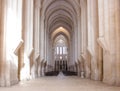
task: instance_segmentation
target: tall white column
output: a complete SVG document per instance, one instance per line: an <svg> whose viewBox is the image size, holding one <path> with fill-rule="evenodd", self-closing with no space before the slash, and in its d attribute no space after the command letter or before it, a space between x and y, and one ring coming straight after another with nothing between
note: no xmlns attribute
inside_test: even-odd
<svg viewBox="0 0 120 91"><path fill-rule="evenodd" d="M3 0L0 0L0 57L1 55L0 60L0 86L5 86L5 81L4 76L5 78L4 69L5 66L4 61L6 60L5 57L5 38L4 40L5 36L5 32L3 27L4 25L3 26L4 18L4 5L5 5Z"/></svg>
<svg viewBox="0 0 120 91"><path fill-rule="evenodd" d="M91 32L90 27L92 27L88 24L91 24L91 18L88 17L91 17L92 16L89 16L91 12L89 7L88 9L87 6L88 4L87 0L80 0L81 8L81 37L80 35L81 39L80 41L81 43L81 48L80 53L81 51L80 61L81 69L80 69L82 73L80 74L83 75L81 74L85 75L86 78L90 78L90 60L88 56L88 52L87 49L90 49L91 41L91 37L90 34L91 34L90 30ZM88 22L87 21L88 18ZM88 13L88 16L87 15Z"/></svg>
<svg viewBox="0 0 120 91"><path fill-rule="evenodd" d="M102 80L100 79L102 74L101 73L99 69L101 69L101 67L98 67L101 66L100 62L102 62L102 58L101 60L99 57L101 53L101 49L97 42L97 38L99 37L99 33L98 20L98 1L96 0L88 0L88 49L90 53L91 57L91 79L98 80ZM99 65L98 64L99 62Z"/></svg>
<svg viewBox="0 0 120 91"><path fill-rule="evenodd" d="M21 24L22 20L22 0L15 0L17 1L11 0L4 0L4 3L2 0L1 3L3 5L0 5L2 10L1 17L3 18L0 20L2 25L1 30L2 37L1 38L3 42L1 47L3 52L2 54L4 57L5 58L1 60L4 60L4 64L3 62L2 66L3 64L4 68L2 68L2 77L4 74L4 80L1 81L3 87L3 85L5 86L9 86L18 82L18 67L16 66L18 63L18 57L16 53L16 50L19 49L20 44L21 40L22 32L21 33L22 29L22 22ZM3 58L2 55L1 58Z"/></svg>
<svg viewBox="0 0 120 91"><path fill-rule="evenodd" d="M40 26L41 24L41 29L40 30L41 34L40 37L41 35L40 42L41 47L40 45L41 49L40 47L41 51L41 60L45 59L44 58L44 51L45 53L44 46L45 48L44 41L45 40L44 33L45 33L44 28L44 18L45 17L41 16L41 22Z"/></svg>
<svg viewBox="0 0 120 91"><path fill-rule="evenodd" d="M81 40L80 42L81 38L80 36L82 35L80 35L81 31L81 25L80 21L81 21L80 17L80 13L79 11L78 20L78 34L77 32L78 39L78 43L77 47L78 51L78 58L76 59L80 59L81 48L80 50L81 46Z"/></svg>
<svg viewBox="0 0 120 91"><path fill-rule="evenodd" d="M40 54L40 49L39 45L41 44L39 44L40 40L39 42L40 38L39 39L40 35L40 4L39 0L35 0L34 14L34 42L35 56L35 60Z"/></svg>
<svg viewBox="0 0 120 91"><path fill-rule="evenodd" d="M33 46L34 48L33 43L33 19L34 5L34 0L23 0L23 8L24 6L23 13L23 23L22 21L23 25L23 30L24 34L23 32L24 47L24 67L22 69L21 74L21 78L22 76L21 80L29 79L30 77L30 72L31 74L30 69L31 71L30 66L30 61L32 64L33 60L32 57L33 59ZM27 73L26 74L26 75L23 74Z"/></svg>
<svg viewBox="0 0 120 91"><path fill-rule="evenodd" d="M104 70L103 68L104 72L103 81L110 84L114 84L115 82L115 75L114 77L115 73L115 68L114 68L115 66L115 62L114 64L115 58L115 45L114 47L115 41L114 42L115 38L114 37L115 35L113 31L116 29L114 29L115 27L114 28L115 24L114 26L115 20L114 22L115 18L112 14L114 14L114 7L115 3L114 5L114 0L107 0L105 1L104 2L104 21L105 25L104 29L105 27L104 31L104 35L106 42L107 49L105 50L104 51L104 55L103 53L104 57L104 61L103 59L104 68L103 66ZM108 75L109 73L109 77Z"/></svg>
<svg viewBox="0 0 120 91"><path fill-rule="evenodd" d="M75 24L74 34L75 32L74 39L74 43L75 47L74 51L75 59L72 61L76 62L78 58L78 26L77 28L78 24Z"/></svg>
<svg viewBox="0 0 120 91"><path fill-rule="evenodd" d="M39 67L39 63L38 60L39 62L38 58L40 58L40 11L41 5L40 4L40 0L35 0L34 5L34 24L33 22L34 27L33 25L34 29L33 35L34 34L33 38L35 38L33 40L34 44L33 42L34 50L34 62L33 73L37 78L38 76L39 75L37 71L38 71Z"/></svg>
<svg viewBox="0 0 120 91"><path fill-rule="evenodd" d="M116 24L115 22L116 27L115 25L116 29L116 47L115 45L116 49L116 85L120 85L120 0L115 0L115 20Z"/></svg>
<svg viewBox="0 0 120 91"><path fill-rule="evenodd" d="M120 1L119 0L113 1L115 0L98 0L99 8L99 29L101 29L101 31L99 31L99 43L103 49L103 82L110 84L115 84L119 85L120 81L119 78L120 80L120 72L118 71L120 66L119 67L120 59L120 55L119 57L120 49L120 43L119 41L120 37L119 33L120 35L120 26L119 28L120 20L119 22L120 18L120 9L119 11L120 5L119 6Z"/></svg>
<svg viewBox="0 0 120 91"><path fill-rule="evenodd" d="M26 41L25 39L26 48L25 46L28 57L31 53L33 49L33 9L34 11L33 6L34 8L33 3L34 5L33 0L28 1L28 0L26 2Z"/></svg>

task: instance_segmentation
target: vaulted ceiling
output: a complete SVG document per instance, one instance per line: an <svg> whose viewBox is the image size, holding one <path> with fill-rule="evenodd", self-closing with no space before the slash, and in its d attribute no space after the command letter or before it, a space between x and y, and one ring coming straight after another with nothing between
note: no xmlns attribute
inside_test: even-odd
<svg viewBox="0 0 120 91"><path fill-rule="evenodd" d="M42 8L41 13L42 11L42 15L44 18L45 26L47 31L49 31L49 33L52 37L60 34L66 35L69 40L74 30L74 27L76 27L77 21L77 16L80 12L78 8L81 8L78 5L79 1L77 4L76 2L78 1L74 0L75 1L71 0L43 0L42 4ZM66 30L62 31L58 31L58 29L57 31L55 30L59 28L62 27Z"/></svg>

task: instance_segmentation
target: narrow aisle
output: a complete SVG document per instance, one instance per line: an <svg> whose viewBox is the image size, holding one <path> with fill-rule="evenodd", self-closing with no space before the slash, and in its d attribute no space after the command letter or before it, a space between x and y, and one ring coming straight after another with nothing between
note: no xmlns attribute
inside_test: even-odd
<svg viewBox="0 0 120 91"><path fill-rule="evenodd" d="M86 79L80 79L79 77L73 76L69 77L71 76L64 76L62 72L60 72L58 76L48 77L42 77L38 79L27 81L21 82L18 84L14 86L6 88L0 88L0 91L120 91L120 87L111 86L104 84L100 82L93 81Z"/></svg>

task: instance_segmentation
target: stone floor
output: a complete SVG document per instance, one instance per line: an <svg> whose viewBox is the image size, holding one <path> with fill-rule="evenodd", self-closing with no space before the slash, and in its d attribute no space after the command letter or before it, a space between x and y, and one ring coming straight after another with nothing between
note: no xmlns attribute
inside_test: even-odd
<svg viewBox="0 0 120 91"><path fill-rule="evenodd" d="M101 83L102 82L93 81L86 79L82 79L78 77L73 76L69 77L64 76L60 74L56 77L42 77L38 79L27 81L21 82L18 84L11 87L3 88L4 87L0 88L0 91L120 91L120 87L111 86Z"/></svg>

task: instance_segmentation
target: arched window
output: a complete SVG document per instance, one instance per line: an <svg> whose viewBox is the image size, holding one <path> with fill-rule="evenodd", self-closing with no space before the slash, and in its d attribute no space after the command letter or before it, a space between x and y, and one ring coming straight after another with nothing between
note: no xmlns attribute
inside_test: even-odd
<svg viewBox="0 0 120 91"><path fill-rule="evenodd" d="M67 56L68 52L67 51L68 45L67 47L68 43L67 45L67 40L64 35L60 34L62 35L57 36L55 40L55 46L54 44L55 51L54 49L55 53L54 51L55 55L54 59L55 58L56 58L60 60L67 58L68 57L64 57Z"/></svg>

